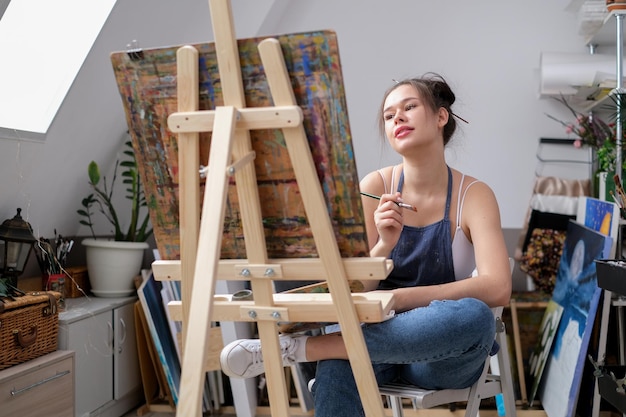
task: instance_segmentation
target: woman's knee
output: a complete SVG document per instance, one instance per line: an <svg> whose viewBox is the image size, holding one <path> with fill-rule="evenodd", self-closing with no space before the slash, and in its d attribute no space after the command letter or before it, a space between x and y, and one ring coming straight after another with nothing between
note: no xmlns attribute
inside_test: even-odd
<svg viewBox="0 0 626 417"><path fill-rule="evenodd" d="M463 317L468 321L475 323L484 323L491 327L495 327L495 321L493 312L489 306L481 300L474 298L465 298L457 301L462 306L460 307L463 312Z"/></svg>

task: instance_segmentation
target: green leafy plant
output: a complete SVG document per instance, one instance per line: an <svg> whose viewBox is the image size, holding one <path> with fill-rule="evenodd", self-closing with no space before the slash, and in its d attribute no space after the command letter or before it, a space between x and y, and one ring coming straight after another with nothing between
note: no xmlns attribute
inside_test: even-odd
<svg viewBox="0 0 626 417"><path fill-rule="evenodd" d="M25 295L25 292L17 288L16 279L15 277L0 277L0 297L6 297L13 298L13 297Z"/></svg>
<svg viewBox="0 0 626 417"><path fill-rule="evenodd" d="M99 166L94 160L88 166L88 173L89 183L93 192L81 200L81 208L76 211L81 217L80 224L88 226L95 240L96 236L93 228L94 224L93 220L94 210L100 212L114 228L113 233L114 241L144 242L151 236L152 232L149 221L149 214L146 209L142 218L142 209L147 207L146 201L139 174L137 163L131 141L125 143L126 148L123 153L127 159L116 161L112 181L108 183L106 177L101 177ZM126 186L126 198L131 201L130 218L130 223L127 229L123 231L118 213L112 199L117 177L117 173L120 166L124 169L121 173L122 181Z"/></svg>
<svg viewBox="0 0 626 417"><path fill-rule="evenodd" d="M600 172L609 172L611 173L616 172L617 146L615 139L605 141L596 151L598 170ZM626 162L622 157L622 171L626 170ZM624 147L622 145L622 150Z"/></svg>

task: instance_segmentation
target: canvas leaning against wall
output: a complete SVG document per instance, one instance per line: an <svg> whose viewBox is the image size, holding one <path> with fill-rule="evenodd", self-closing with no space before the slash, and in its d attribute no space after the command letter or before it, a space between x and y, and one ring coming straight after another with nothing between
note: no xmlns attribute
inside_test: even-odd
<svg viewBox="0 0 626 417"><path fill-rule="evenodd" d="M545 350L533 354L545 356L545 369L537 374L534 382L543 407L549 417L570 417L574 416L589 341L601 293L597 285L595 260L607 257L611 252L612 238L574 221L570 221L557 276L557 280L551 302L558 305L557 309L562 309L561 316L553 338L553 343L546 343L540 348ZM545 338L542 333L538 339ZM556 323L552 320L553 330ZM552 308L547 314L556 310Z"/></svg>

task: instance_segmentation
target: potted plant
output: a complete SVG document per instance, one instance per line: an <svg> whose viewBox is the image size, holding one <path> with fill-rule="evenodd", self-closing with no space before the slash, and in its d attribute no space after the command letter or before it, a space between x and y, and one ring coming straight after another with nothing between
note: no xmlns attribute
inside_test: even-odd
<svg viewBox="0 0 626 417"><path fill-rule="evenodd" d="M76 211L81 218L80 224L90 227L92 238L83 239L82 243L86 250L87 267L92 291L94 295L102 297L119 297L131 295L135 291L134 278L140 271L145 249L150 246L145 242L152 234L148 210L131 141L126 141L124 153L125 159L116 161L112 179L109 184L106 177L101 175L99 165L93 160L88 166L88 177L92 192L81 201L81 208ZM119 166L122 167L122 183L126 185L126 198L131 202L129 225L125 230L113 200ZM94 229L94 212L99 212L113 227L113 239L97 239Z"/></svg>

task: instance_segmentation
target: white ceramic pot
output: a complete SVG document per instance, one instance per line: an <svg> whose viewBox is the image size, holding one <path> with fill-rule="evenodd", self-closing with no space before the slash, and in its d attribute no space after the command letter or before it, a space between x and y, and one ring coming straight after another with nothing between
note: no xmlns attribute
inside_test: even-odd
<svg viewBox="0 0 626 417"><path fill-rule="evenodd" d="M107 240L85 239L81 242L86 249L86 260L90 284L92 293L98 297L122 297L132 295L135 291L134 278L140 273L145 249L150 248L146 242L124 242Z"/></svg>

